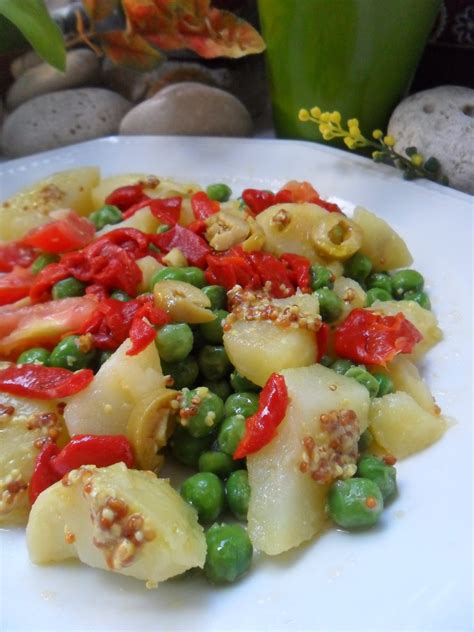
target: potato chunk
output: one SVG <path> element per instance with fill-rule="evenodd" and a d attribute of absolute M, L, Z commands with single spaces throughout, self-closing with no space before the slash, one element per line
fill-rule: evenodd
<path fill-rule="evenodd" d="M 139 354 L 132 356 L 125 355 L 131 344 L 128 338 L 101 367 L 90 385 L 79 393 L 69 398 L 65 411 L 65 420 L 70 434 L 126 434 L 127 426 L 133 407 L 139 402 L 165 386 L 159 357 L 155 344 L 150 344 Z"/>
<path fill-rule="evenodd" d="M 95 167 L 82 167 L 56 173 L 25 188 L 0 204 L 0 240 L 12 240 L 20 238 L 31 229 L 51 221 L 50 212 L 62 208 L 69 208 L 81 215 L 87 215 L 93 210 L 91 198 L 91 190 L 99 182 L 99 169 Z"/>
<path fill-rule="evenodd" d="M 41 564 L 76 558 L 91 566 L 156 583 L 182 573 L 190 568 L 204 566 L 206 545 L 202 527 L 198 524 L 196 513 L 164 479 L 158 479 L 152 472 L 128 470 L 122 462 L 105 468 L 85 466 L 71 472 L 62 480 L 42 492 L 33 506 L 27 528 L 27 540 L 30 557 L 33 562 Z"/>
<path fill-rule="evenodd" d="M 370 411 L 370 428 L 378 444 L 397 458 L 402 458 L 422 450 L 438 440 L 446 430 L 446 420 L 440 415 L 427 412 L 407 393 L 399 391 L 373 400 Z"/>
<path fill-rule="evenodd" d="M 28 491 L 28 485 L 32 475 L 36 458 L 42 446 L 42 442 L 49 438 L 64 440 L 65 432 L 61 409 L 56 401 L 37 400 L 17 397 L 4 393 L 0 393 L 0 524 L 7 523 L 25 522 L 29 508 Z"/>
<path fill-rule="evenodd" d="M 354 212 L 353 221 L 361 227 L 363 235 L 362 238 L 362 244 L 360 251 L 371 259 L 374 270 L 378 271 L 391 270 L 411 265 L 413 259 L 404 241 L 387 222 L 362 207 L 357 207 Z"/>
<path fill-rule="evenodd" d="M 403 391 L 409 394 L 416 402 L 422 408 L 430 413 L 438 415 L 439 409 L 427 385 L 422 378 L 416 366 L 404 355 L 399 355 L 392 360 L 387 367 L 387 371 L 394 383 L 395 390 Z"/>
<path fill-rule="evenodd" d="M 243 319 L 235 321 L 229 330 L 224 333 L 224 346 L 231 361 L 239 373 L 262 387 L 271 373 L 280 371 L 285 368 L 306 366 L 314 363 L 317 355 L 316 335 L 314 331 L 303 327 L 297 327 L 281 326 L 272 321 L 260 320 L 247 320 Z M 278 309 L 289 308 L 293 305 L 299 309 L 303 317 L 318 319 L 319 309 L 317 298 L 313 295 L 297 295 L 284 299 L 273 299 L 270 303 Z"/>
<path fill-rule="evenodd" d="M 436 344 L 442 340 L 443 336 L 442 332 L 438 325 L 436 317 L 432 312 L 423 308 L 417 302 L 404 300 L 398 301 L 375 301 L 372 305 L 370 309 L 386 315 L 394 315 L 401 312 L 422 334 L 423 338 L 415 347 L 411 354 L 405 356 L 416 362 L 422 357 Z"/>
<path fill-rule="evenodd" d="M 358 438 L 368 424 L 369 392 L 355 380 L 341 376 L 320 364 L 306 367 L 282 370 L 290 400 L 285 418 L 278 428 L 277 435 L 270 443 L 258 452 L 247 457 L 247 463 L 251 493 L 248 520 L 249 535 L 257 548 L 273 556 L 296 546 L 322 532 L 326 525 L 325 505 L 329 479 L 343 475 L 343 469 L 337 469 L 338 458 L 342 456 L 328 446 L 335 437 L 325 431 L 325 422 L 334 423 L 334 432 L 340 431 L 344 426 L 338 424 L 339 416 L 354 413 L 354 423 L 346 426 L 351 432 L 344 436 L 343 444 L 348 448 L 344 456 L 348 474 L 354 473 Z M 310 459 L 306 459 L 307 466 L 301 466 L 305 459 L 305 449 L 310 447 L 314 441 L 314 454 L 327 458 L 330 468 L 327 476 L 317 477 L 325 471 L 312 470 L 313 464 Z"/>
<path fill-rule="evenodd" d="M 366 293 L 358 282 L 352 279 L 342 276 L 341 276 L 334 281 L 334 292 L 343 300 L 343 309 L 341 315 L 338 320 L 342 322 L 349 314 L 354 309 L 364 307 L 366 299 Z"/>

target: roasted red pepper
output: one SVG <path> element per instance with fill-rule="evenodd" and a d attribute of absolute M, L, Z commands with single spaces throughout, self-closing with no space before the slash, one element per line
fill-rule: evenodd
<path fill-rule="evenodd" d="M 211 250 L 205 239 L 188 229 L 177 224 L 168 231 L 149 237 L 155 245 L 167 253 L 173 248 L 179 248 L 191 265 L 203 268 L 206 262 L 206 256 L 210 254 Z"/>
<path fill-rule="evenodd" d="M 254 214 L 258 214 L 262 212 L 266 209 L 275 204 L 283 203 L 292 201 L 292 197 L 291 192 L 284 190 L 284 189 L 275 194 L 270 191 L 254 189 L 245 189 L 242 193 L 242 198 L 245 203 Z"/>
<path fill-rule="evenodd" d="M 235 460 L 240 459 L 258 451 L 270 442 L 276 434 L 276 429 L 285 417 L 289 399 L 286 385 L 283 376 L 274 372 L 269 378 L 266 383 L 260 394 L 259 403 L 257 412 L 246 420 L 246 428 L 245 433 L 238 445 L 233 457 Z"/>
<path fill-rule="evenodd" d="M 318 193 L 311 184 L 306 181 L 289 181 L 284 185 L 279 193 L 286 191 L 291 195 L 291 199 L 289 201 L 296 203 L 313 203 L 317 204 L 329 212 L 334 212 L 343 213 L 338 205 L 321 199 Z"/>
<path fill-rule="evenodd" d="M 82 248 L 91 242 L 95 235 L 95 228 L 93 224 L 85 218 L 78 216 L 75 212 L 71 211 L 63 217 L 33 229 L 22 239 L 22 244 L 34 247 L 48 253 L 62 253 Z"/>
<path fill-rule="evenodd" d="M 17 267 L 12 271 L 2 275 L 0 275 L 0 305 L 6 305 L 17 301 L 29 295 L 32 286 L 35 280 L 35 276 L 27 269 L 21 267 Z"/>
<path fill-rule="evenodd" d="M 310 281 L 311 283 L 310 271 L 311 261 L 305 257 L 296 254 L 286 253 L 279 258 L 288 266 L 291 280 L 295 286 L 299 287 L 302 291 L 307 293 L 311 292 Z"/>
<path fill-rule="evenodd" d="M 128 439 L 122 435 L 75 435 L 61 451 L 54 443 L 50 442 L 45 444 L 37 458 L 33 474 L 29 486 L 29 498 L 32 505 L 41 492 L 58 481 L 67 473 L 84 465 L 94 465 L 98 467 L 106 467 L 122 461 L 128 467 L 133 467 L 134 463 L 132 450 Z"/>
<path fill-rule="evenodd" d="M 117 207 L 123 212 L 127 211 L 132 206 L 150 198 L 143 192 L 143 184 L 139 184 L 127 185 L 117 188 L 106 197 L 105 202 L 107 204 L 113 205 Z"/>
<path fill-rule="evenodd" d="M 219 202 L 210 199 L 206 193 L 202 191 L 192 194 L 191 201 L 191 206 L 196 220 L 200 220 L 204 221 L 214 214 L 220 210 L 220 206 Z"/>
<path fill-rule="evenodd" d="M 179 195 L 167 198 L 150 198 L 130 207 L 124 214 L 124 220 L 132 216 L 139 210 L 146 207 L 149 207 L 152 214 L 163 223 L 174 225 L 179 221 L 182 203 L 182 199 Z"/>
<path fill-rule="evenodd" d="M 93 379 L 94 375 L 90 369 L 84 369 L 74 372 L 61 368 L 49 367 L 42 365 L 24 364 L 22 365 L 13 365 L 0 370 L 0 390 L 5 392 L 24 397 L 43 399 L 55 399 L 64 398 L 76 394 L 88 386 Z"/>
<path fill-rule="evenodd" d="M 29 291 L 29 295 L 32 301 L 36 302 L 49 298 L 49 294 L 50 290 L 54 284 L 70 276 L 71 276 L 66 267 L 60 263 L 51 263 L 42 269 L 34 278 Z"/>
<path fill-rule="evenodd" d="M 250 262 L 260 278 L 260 282 L 262 287 L 268 284 L 272 296 L 278 298 L 284 298 L 290 295 L 294 294 L 295 290 L 284 262 L 271 254 L 260 251 L 246 253 L 246 258 Z"/>
<path fill-rule="evenodd" d="M 249 262 L 241 254 L 227 254 L 223 255 L 208 255 L 207 260 L 206 281 L 211 285 L 220 285 L 229 290 L 233 288 L 237 284 L 245 288 L 251 288 L 256 289 L 261 287 L 260 279 Z"/>
<path fill-rule="evenodd" d="M 36 256 L 35 250 L 31 247 L 17 242 L 12 242 L 10 243 L 0 244 L 0 272 L 9 272 L 13 270 L 15 266 L 27 267 L 32 263 Z"/>
<path fill-rule="evenodd" d="M 366 309 L 359 308 L 353 310 L 342 324 L 336 328 L 334 338 L 334 348 L 337 355 L 341 357 L 350 359 L 356 362 L 371 365 L 385 365 L 400 353 L 410 353 L 418 342 L 422 340 L 422 335 L 415 326 L 400 313 L 393 316 L 385 316 Z"/>

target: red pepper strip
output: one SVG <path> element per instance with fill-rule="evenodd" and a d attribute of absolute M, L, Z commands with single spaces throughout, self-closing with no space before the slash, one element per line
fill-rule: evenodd
<path fill-rule="evenodd" d="M 329 335 L 330 329 L 327 323 L 323 322 L 320 328 L 316 333 L 317 350 L 316 361 L 320 362 L 322 358 L 325 354 L 327 350 L 329 341 Z"/>
<path fill-rule="evenodd" d="M 163 233 L 149 237 L 155 245 L 167 253 L 173 248 L 177 247 L 181 250 L 190 264 L 202 268 L 205 266 L 206 258 L 211 252 L 211 250 L 205 239 L 178 224 L 176 224 L 173 228 Z"/>
<path fill-rule="evenodd" d="M 273 297 L 280 298 L 284 298 L 295 293 L 295 289 L 291 281 L 286 267 L 284 263 L 272 254 L 260 251 L 256 251 L 245 254 L 260 277 L 262 286 L 270 282 L 270 290 Z"/>
<path fill-rule="evenodd" d="M 29 295 L 32 301 L 37 302 L 42 300 L 46 300 L 49 298 L 48 294 L 52 286 L 59 281 L 71 276 L 65 266 L 60 263 L 51 263 L 44 268 L 36 275 L 29 291 Z"/>
<path fill-rule="evenodd" d="M 135 259 L 141 258 L 147 254 L 149 239 L 147 234 L 137 229 L 129 227 L 130 228 L 119 228 L 110 231 L 97 240 L 85 250 L 90 255 L 96 252 L 104 244 L 108 242 L 118 246 Z"/>
<path fill-rule="evenodd" d="M 384 316 L 366 309 L 359 308 L 353 310 L 342 324 L 337 327 L 334 338 L 335 351 L 338 356 L 351 359 L 355 362 L 373 365 L 385 365 L 400 353 L 410 353 L 418 342 L 422 340 L 422 335 L 415 326 L 400 313 L 393 316 Z"/>
<path fill-rule="evenodd" d="M 142 351 L 155 340 L 156 332 L 154 328 L 150 325 L 148 321 L 143 318 L 134 318 L 130 327 L 129 334 L 132 344 L 131 348 L 127 350 L 126 355 L 131 356 L 136 355 Z"/>
<path fill-rule="evenodd" d="M 85 290 L 85 294 L 87 295 L 96 297 L 99 301 L 103 301 L 107 299 L 109 295 L 106 289 L 102 285 L 98 284 L 92 284 L 87 286 Z"/>
<path fill-rule="evenodd" d="M 285 417 L 287 407 L 289 399 L 286 385 L 283 376 L 274 372 L 269 378 L 266 383 L 260 394 L 258 408 L 257 412 L 246 420 L 246 428 L 245 433 L 238 445 L 233 457 L 235 460 L 243 458 L 250 454 L 257 452 L 271 441 L 276 434 L 276 429 Z"/>
<path fill-rule="evenodd" d="M 291 202 L 298 203 L 318 203 L 319 198 L 319 194 L 309 182 L 292 180 L 288 182 L 282 187 L 281 191 L 285 190 L 289 192 L 291 196 Z"/>
<path fill-rule="evenodd" d="M 6 305 L 17 301 L 29 295 L 32 286 L 35 280 L 35 275 L 25 268 L 19 267 L 15 267 L 13 271 L 0 276 L 0 305 Z"/>
<path fill-rule="evenodd" d="M 84 465 L 94 465 L 98 467 L 106 467 L 115 463 L 122 462 L 129 468 L 133 467 L 134 463 L 133 453 L 128 439 L 122 435 L 74 435 L 59 453 L 51 459 L 51 467 L 56 474 L 60 478 L 72 470 L 76 469 Z"/>
<path fill-rule="evenodd" d="M 22 244 L 38 248 L 47 253 L 61 253 L 82 248 L 91 242 L 95 235 L 95 228 L 93 224 L 85 218 L 78 216 L 75 212 L 71 211 L 64 218 L 53 221 L 32 230 L 22 239 Z"/>
<path fill-rule="evenodd" d="M 49 400 L 67 397 L 76 394 L 88 386 L 93 379 L 94 375 L 90 369 L 83 369 L 73 373 L 67 369 L 28 364 L 22 365 L 12 365 L 0 371 L 0 390 L 9 393 L 25 397 Z"/>
<path fill-rule="evenodd" d="M 341 208 L 336 204 L 319 198 L 317 202 L 316 202 L 319 206 L 323 208 L 329 212 L 333 212 L 343 214 L 343 212 Z"/>
<path fill-rule="evenodd" d="M 149 207 L 152 214 L 163 223 L 174 225 L 179 221 L 182 203 L 182 199 L 179 195 L 174 197 L 164 198 L 150 198 L 130 207 L 124 214 L 124 219 L 127 219 L 134 215 L 137 211 L 143 208 Z"/>
<path fill-rule="evenodd" d="M 292 196 L 290 191 L 282 190 L 275 194 L 269 191 L 254 189 L 245 189 L 242 193 L 242 197 L 245 203 L 254 214 L 258 214 L 275 204 L 288 202 L 292 202 Z"/>
<path fill-rule="evenodd" d="M 207 228 L 205 221 L 201 220 L 196 220 L 192 222 L 187 226 L 187 229 L 201 236 L 206 232 Z"/>
<path fill-rule="evenodd" d="M 191 206 L 196 220 L 202 220 L 204 221 L 216 213 L 220 211 L 220 206 L 219 202 L 210 199 L 206 193 L 202 191 L 192 194 L 191 201 Z"/>
<path fill-rule="evenodd" d="M 133 185 L 128 185 L 117 188 L 106 197 L 105 202 L 107 204 L 113 205 L 117 207 L 123 212 L 127 211 L 130 207 L 150 198 L 143 192 L 143 184 L 135 184 Z"/>
<path fill-rule="evenodd" d="M 40 453 L 37 456 L 32 476 L 29 484 L 28 491 L 30 503 L 33 504 L 42 491 L 54 484 L 61 478 L 51 466 L 51 460 L 59 453 L 59 449 L 55 443 L 49 441 L 42 446 Z"/>
<path fill-rule="evenodd" d="M 8 272 L 12 271 L 14 267 L 18 266 L 26 268 L 32 263 L 36 256 L 35 249 L 17 242 L 12 242 L 10 243 L 0 244 L 0 272 Z"/>
<path fill-rule="evenodd" d="M 233 288 L 237 284 L 245 288 L 254 289 L 261 287 L 260 279 L 250 264 L 244 257 L 236 255 L 208 255 L 207 260 L 208 267 L 205 274 L 207 283 L 211 285 L 220 285 L 229 290 Z"/>
<path fill-rule="evenodd" d="M 290 278 L 294 285 L 300 288 L 304 292 L 311 293 L 310 280 L 310 268 L 311 264 L 310 260 L 303 256 L 289 253 L 285 253 L 280 258 L 288 267 L 290 274 Z"/>

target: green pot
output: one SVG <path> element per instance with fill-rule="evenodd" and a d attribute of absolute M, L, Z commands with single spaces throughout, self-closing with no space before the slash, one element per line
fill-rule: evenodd
<path fill-rule="evenodd" d="M 375 128 L 385 128 L 395 106 L 406 94 L 441 4 L 441 0 L 259 0 L 258 4 L 263 35 L 267 45 L 266 53 L 276 134 L 281 137 L 322 140 L 316 125 L 298 122 L 298 109 L 319 106 L 322 110 L 339 111 L 344 119 L 358 117 L 362 132 L 367 134 Z"/>

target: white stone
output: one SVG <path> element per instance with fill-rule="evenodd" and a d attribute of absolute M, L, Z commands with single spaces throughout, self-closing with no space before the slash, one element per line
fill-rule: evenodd
<path fill-rule="evenodd" d="M 24 72 L 29 69 L 39 65 L 44 61 L 42 59 L 35 51 L 31 50 L 23 54 L 13 60 L 10 66 L 10 72 L 12 76 L 16 79 Z"/>
<path fill-rule="evenodd" d="M 222 90 L 193 82 L 183 82 L 171 85 L 158 92 L 154 97 L 143 102 L 132 109 L 124 118 L 120 126 L 120 133 L 125 135 L 136 134 L 227 136 L 251 136 L 253 126 L 249 112 L 239 100 L 232 95 Z"/>
<path fill-rule="evenodd" d="M 66 69 L 63 73 L 46 63 L 41 63 L 24 71 L 16 80 L 9 89 L 6 96 L 6 105 L 11 111 L 28 100 L 42 94 L 88 85 L 93 85 L 97 83 L 100 75 L 100 61 L 92 51 L 87 49 L 78 49 L 68 52 L 66 60 Z"/>
<path fill-rule="evenodd" d="M 117 134 L 121 120 L 130 107 L 130 103 L 118 94 L 99 88 L 81 88 L 77 89 L 55 92 L 37 97 L 23 104 L 8 116 L 2 130 L 1 144 L 5 154 L 11 156 L 21 156 L 99 137 Z"/>
<path fill-rule="evenodd" d="M 397 140 L 395 149 L 402 154 L 407 147 L 414 146 L 427 158 L 433 155 L 440 161 L 443 173 L 449 178 L 449 186 L 474 195 L 474 90 L 465 87 L 453 86 L 441 86 L 411 95 L 399 104 L 392 114 L 387 131 Z"/>

